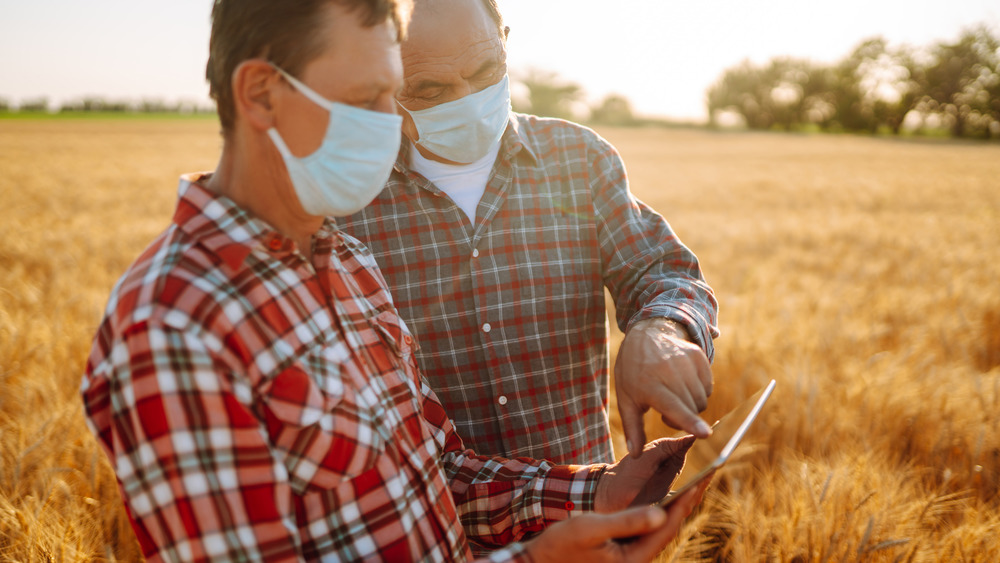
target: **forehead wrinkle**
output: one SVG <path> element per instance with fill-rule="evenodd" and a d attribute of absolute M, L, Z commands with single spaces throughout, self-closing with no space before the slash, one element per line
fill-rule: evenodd
<path fill-rule="evenodd" d="M 504 49 L 498 37 L 494 36 L 479 41 L 467 47 L 457 56 L 449 50 L 443 50 L 439 52 L 431 52 L 414 49 L 405 49 L 402 58 L 406 82 L 425 80 L 434 81 L 441 81 L 445 79 L 454 78 L 456 73 L 463 78 L 473 75 L 487 62 L 494 61 L 499 65 L 504 64 L 506 59 Z"/>

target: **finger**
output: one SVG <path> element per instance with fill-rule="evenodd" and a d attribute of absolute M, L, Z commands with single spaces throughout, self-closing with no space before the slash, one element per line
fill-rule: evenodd
<path fill-rule="evenodd" d="M 708 405 L 708 396 L 701 379 L 698 374 L 694 363 L 689 361 L 686 367 L 687 371 L 683 375 L 681 379 L 685 384 L 690 396 L 692 397 L 693 403 L 698 412 L 704 411 Z"/>
<path fill-rule="evenodd" d="M 685 492 L 666 509 L 667 516 L 666 521 L 662 528 L 625 547 L 628 561 L 636 560 L 648 561 L 661 552 L 679 533 L 683 525 L 684 521 L 701 501 L 704 492 L 711 480 L 713 473 L 703 479 L 700 485 Z"/>
<path fill-rule="evenodd" d="M 622 391 L 617 392 L 619 412 L 629 454 L 636 458 L 641 456 L 646 439 L 644 427 L 643 412 L 636 402 L 627 397 Z"/>
<path fill-rule="evenodd" d="M 679 457 L 682 459 L 695 440 L 695 437 L 691 435 L 687 435 L 679 437 L 658 439 L 649 443 L 647 447 L 647 451 L 655 451 L 657 457 L 661 463 L 675 457 Z"/>
<path fill-rule="evenodd" d="M 711 396 L 714 389 L 714 377 L 710 362 L 705 354 L 699 348 L 698 353 L 693 355 L 691 359 L 695 366 L 696 371 L 707 396 Z"/>
<path fill-rule="evenodd" d="M 664 525 L 668 517 L 668 513 L 657 507 L 645 506 L 608 514 L 602 514 L 592 513 L 576 517 L 571 520 L 576 520 L 576 531 L 580 538 L 584 538 L 583 543 L 590 546 L 597 546 L 617 538 L 627 538 L 643 536 L 657 530 Z"/>
<path fill-rule="evenodd" d="M 624 547 L 625 561 L 651 561 L 657 555 L 664 550 L 669 543 L 678 535 L 685 519 L 678 514 L 668 514 L 663 526 L 632 543 L 628 544 Z"/>
<path fill-rule="evenodd" d="M 710 396 L 713 390 L 714 383 L 711 365 L 705 352 L 697 345 L 689 342 L 684 348 L 684 353 L 682 358 L 678 358 L 677 361 L 683 360 L 689 370 L 685 375 L 685 379 L 690 385 L 697 381 L 706 396 Z"/>
<path fill-rule="evenodd" d="M 673 482 L 684 466 L 686 454 L 695 441 L 695 436 L 690 435 L 679 438 L 672 438 L 660 440 L 653 442 L 657 447 L 657 455 L 659 459 L 658 467 L 654 475 L 651 479 L 669 484 Z M 660 498 L 662 494 L 656 497 Z"/>
<path fill-rule="evenodd" d="M 686 386 L 682 384 L 676 392 L 672 392 L 663 387 L 653 390 L 650 394 L 650 405 L 661 414 L 665 422 L 671 426 L 690 433 L 699 438 L 706 438 L 711 435 L 711 428 L 698 415 Z"/>

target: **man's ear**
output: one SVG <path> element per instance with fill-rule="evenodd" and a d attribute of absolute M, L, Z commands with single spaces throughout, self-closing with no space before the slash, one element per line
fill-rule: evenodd
<path fill-rule="evenodd" d="M 265 131 L 273 126 L 276 97 L 280 96 L 281 78 L 277 70 L 269 63 L 261 59 L 250 59 L 239 64 L 233 72 L 232 81 L 233 96 L 237 118 L 245 120 L 250 126 L 261 131 Z"/>

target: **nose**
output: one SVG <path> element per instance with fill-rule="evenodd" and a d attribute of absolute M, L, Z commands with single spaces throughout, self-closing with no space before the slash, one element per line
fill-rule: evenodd
<path fill-rule="evenodd" d="M 379 112 L 393 114 L 399 113 L 397 102 L 394 95 L 390 94 L 385 96 L 381 96 L 373 106 L 372 109 Z"/>

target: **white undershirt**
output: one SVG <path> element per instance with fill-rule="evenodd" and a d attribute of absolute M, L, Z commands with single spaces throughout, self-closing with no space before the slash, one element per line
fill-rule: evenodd
<path fill-rule="evenodd" d="M 441 163 L 425 158 L 411 142 L 410 167 L 421 174 L 450 197 L 469 219 L 471 224 L 475 224 L 477 206 L 483 195 L 500 148 L 499 140 L 484 157 L 472 163 L 455 165 Z"/>

